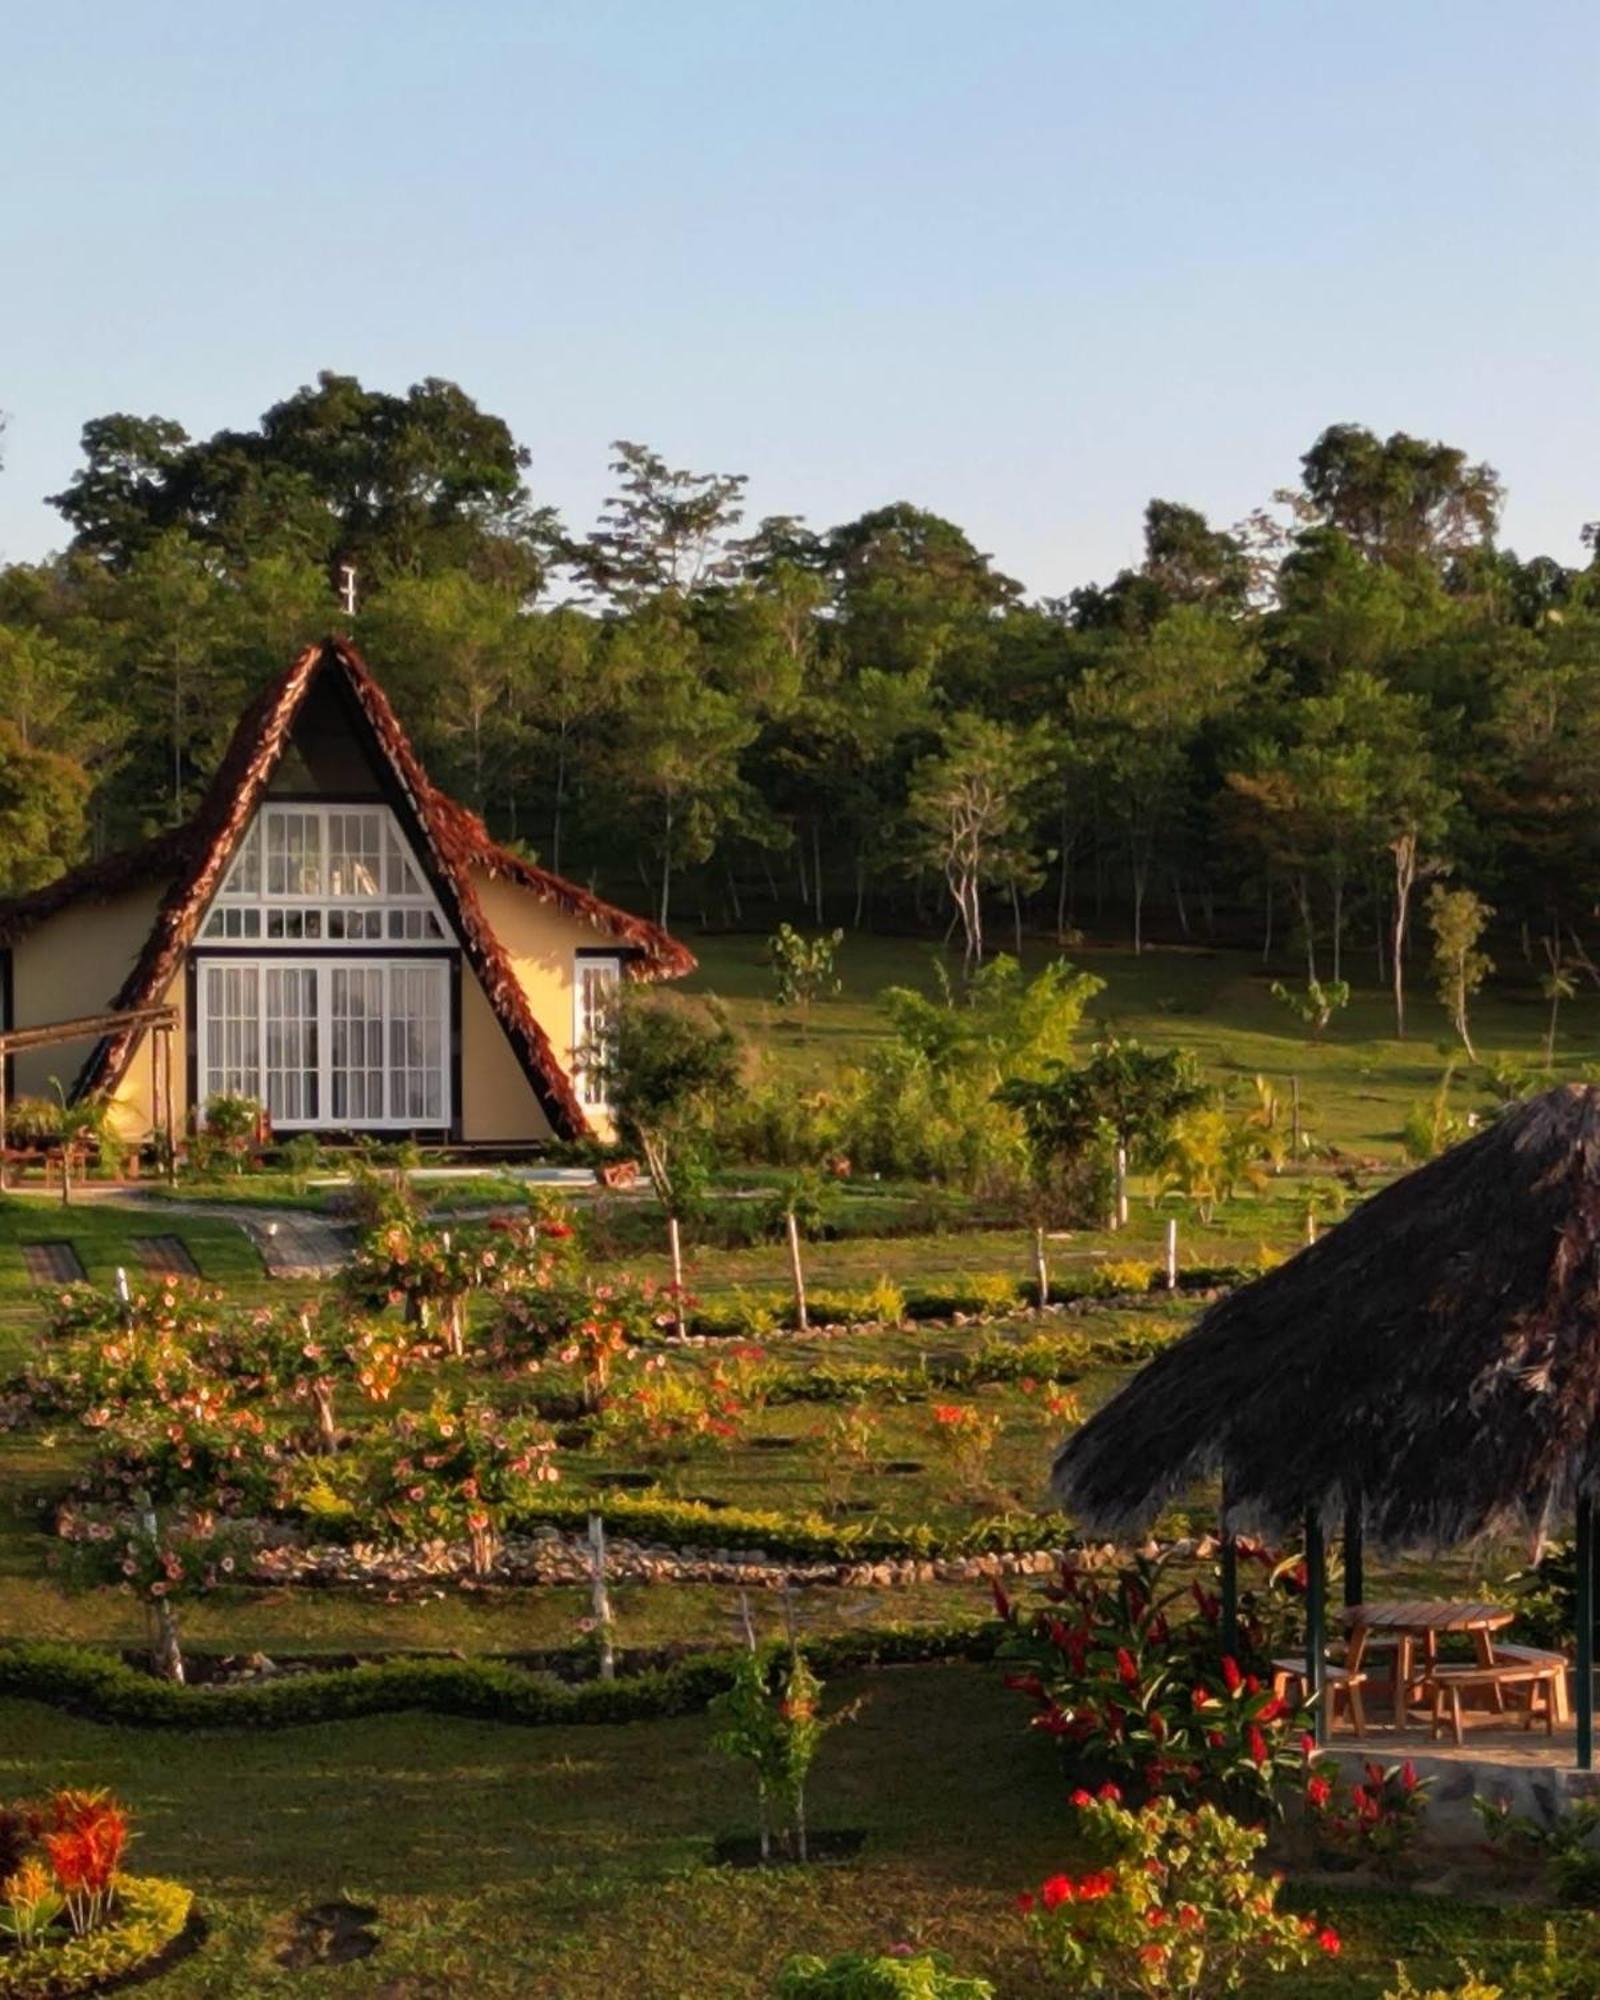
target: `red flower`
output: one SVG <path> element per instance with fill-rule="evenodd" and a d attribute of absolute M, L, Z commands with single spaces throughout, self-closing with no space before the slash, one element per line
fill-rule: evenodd
<path fill-rule="evenodd" d="M 1317 1945 L 1328 1956 L 1337 1956 L 1343 1947 L 1338 1934 L 1330 1928 L 1325 1928 L 1317 1935 Z"/>
<path fill-rule="evenodd" d="M 1247 1738 L 1249 1754 L 1253 1763 L 1259 1767 L 1265 1764 L 1268 1758 L 1268 1746 L 1262 1730 L 1255 1724 L 1250 1724 Z"/>
<path fill-rule="evenodd" d="M 1138 1676 L 1137 1669 L 1130 1653 L 1126 1648 L 1118 1647 L 1116 1654 L 1116 1665 L 1119 1678 L 1125 1686 L 1137 1685 Z"/>
<path fill-rule="evenodd" d="M 1230 1656 L 1224 1655 L 1221 1664 L 1221 1669 L 1225 1685 L 1230 1694 L 1238 1692 L 1242 1684 L 1243 1677 L 1235 1660 Z"/>
<path fill-rule="evenodd" d="M 1031 1891 L 1023 1891 L 1016 1897 L 1016 1908 L 1022 1913 L 1026 1914 L 1032 1911 L 1035 1905 L 1035 1898 Z"/>
<path fill-rule="evenodd" d="M 1093 1801 L 1092 1795 L 1085 1789 L 1079 1788 L 1071 1794 L 1069 1803 L 1076 1808 L 1081 1809 L 1092 1805 Z"/>
<path fill-rule="evenodd" d="M 1122 1794 L 1119 1788 L 1113 1783 L 1108 1781 L 1100 1786 L 1097 1796 L 1100 1801 L 1115 1804 L 1121 1804 Z"/>
<path fill-rule="evenodd" d="M 1332 1794 L 1332 1784 L 1326 1777 L 1316 1776 L 1307 1781 L 1306 1794 L 1308 1802 L 1314 1807 L 1320 1809 L 1326 1805 Z"/>
<path fill-rule="evenodd" d="M 1046 1880 L 1040 1889 L 1040 1899 L 1045 1909 L 1054 1909 L 1074 1899 L 1074 1885 L 1066 1875 L 1057 1875 Z"/>
<path fill-rule="evenodd" d="M 1082 1877 L 1076 1888 L 1077 1899 L 1081 1901 L 1100 1900 L 1110 1895 L 1115 1887 L 1115 1879 L 1112 1871 L 1099 1871 Z"/>

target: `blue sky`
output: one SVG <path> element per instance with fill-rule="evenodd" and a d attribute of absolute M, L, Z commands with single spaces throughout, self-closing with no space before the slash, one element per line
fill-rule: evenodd
<path fill-rule="evenodd" d="M 682 464 L 751 474 L 751 512 L 794 511 L 822 526 L 898 497 L 950 514 L 1033 592 L 1060 592 L 1133 557 L 1144 500 L 1158 492 L 1232 521 L 1294 477 L 1298 456 L 1327 421 L 1446 437 L 1495 463 L 1509 484 L 1508 540 L 1575 560 L 1581 523 L 1600 514 L 1597 344 L 1600 38 L 1579 0 L 1255 0 L 790 0 L 435 0 L 13 1 L 0 65 L 0 405 L 11 417 L 0 487 L 0 557 L 35 557 L 63 539 L 43 496 L 71 476 L 81 421 L 114 408 L 172 415 L 196 433 L 245 422 L 327 366 L 397 389 L 430 372 L 458 380 L 531 448 L 534 492 L 583 526 L 603 495 L 608 440 L 642 439 Z"/>

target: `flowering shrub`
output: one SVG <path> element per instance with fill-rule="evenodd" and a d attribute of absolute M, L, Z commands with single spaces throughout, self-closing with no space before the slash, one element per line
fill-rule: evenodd
<path fill-rule="evenodd" d="M 604 1404 L 617 1363 L 672 1315 L 651 1287 L 623 1279 L 602 1281 L 571 1275 L 552 1265 L 534 1280 L 504 1294 L 490 1335 L 496 1356 L 516 1367 L 538 1366 L 552 1358 L 575 1369 L 582 1378 L 585 1407 L 598 1411 Z"/>
<path fill-rule="evenodd" d="M 338 1447 L 334 1399 L 341 1381 L 372 1401 L 388 1402 L 415 1353 L 411 1340 L 380 1322 L 354 1319 L 334 1300 L 316 1311 L 306 1306 L 291 1309 L 265 1308 L 235 1318 L 221 1333 L 213 1351 L 217 1363 L 236 1384 L 248 1392 L 282 1395 L 310 1404 L 315 1415 L 317 1448 L 330 1454 Z"/>
<path fill-rule="evenodd" d="M 407 1540 L 465 1536 L 475 1576 L 486 1576 L 492 1568 L 506 1514 L 529 1501 L 540 1486 L 558 1480 L 552 1433 L 535 1419 L 503 1417 L 481 1402 L 436 1399 L 425 1412 L 402 1410 L 369 1471 L 370 1502 Z"/>
<path fill-rule="evenodd" d="M 709 1703 L 715 1749 L 751 1765 L 756 1777 L 762 1859 L 769 1859 L 774 1832 L 786 1850 L 803 1863 L 807 1858 L 805 1782 L 825 1735 L 858 1712 L 858 1703 L 824 1717 L 821 1712 L 822 1684 L 797 1648 L 774 1686 L 764 1658 L 753 1651 L 740 1659 L 732 1685 Z"/>
<path fill-rule="evenodd" d="M 1064 1565 L 1058 1581 L 1046 1589 L 1046 1606 L 1026 1620 L 997 1585 L 996 1604 L 1013 1632 L 1002 1653 L 1014 1664 L 1007 1683 L 1036 1703 L 1035 1727 L 1060 1740 L 1073 1766 L 1086 1776 L 1114 1778 L 1145 1793 L 1259 1808 L 1270 1805 L 1278 1783 L 1303 1781 L 1307 1746 L 1301 1716 L 1271 1694 L 1269 1656 L 1271 1585 L 1285 1576 L 1253 1545 L 1241 1545 L 1241 1557 L 1268 1568 L 1269 1590 L 1241 1596 L 1239 1657 L 1223 1655 L 1220 1637 L 1220 1603 L 1200 1582 L 1174 1583 L 1166 1576 L 1175 1556 L 1141 1557 L 1117 1571 L 1092 1572 Z"/>
<path fill-rule="evenodd" d="M 1182 1996 L 1182 2000 L 1203 2000 L 1235 1992 L 1249 1979 L 1305 1966 L 1319 1952 L 1336 1955 L 1341 1943 L 1335 1931 L 1276 1911 L 1277 1881 L 1260 1878 L 1251 1867 L 1266 1837 L 1205 1803 L 1192 1811 L 1163 1799 L 1129 1811 L 1109 1784 L 1095 1797 L 1082 1790 L 1072 1800 L 1096 1865 L 1080 1876 L 1056 1875 L 1018 1899 L 1040 1951 L 1067 1993 L 1105 1993 L 1129 2000 L 1134 1996 Z"/>
<path fill-rule="evenodd" d="M 282 1503 L 287 1493 L 287 1461 L 279 1436 L 257 1408 L 230 1404 L 216 1396 L 206 1396 L 164 1411 L 157 1407 L 93 1417 L 100 1448 L 77 1484 L 81 1497 L 117 1508 L 131 1507 L 138 1495 L 158 1504 L 180 1503 L 200 1512 L 228 1514 L 263 1511 Z"/>
<path fill-rule="evenodd" d="M 1019 1392 L 1049 1428 L 1078 1426 L 1084 1421 L 1081 1401 L 1075 1390 L 1058 1381 L 1037 1379 L 1024 1376 L 1016 1384 Z"/>
<path fill-rule="evenodd" d="M 1308 1814 L 1322 1841 L 1341 1851 L 1391 1864 L 1410 1851 L 1418 1838 L 1431 1779 L 1420 1779 L 1410 1758 L 1388 1769 L 1373 1761 L 1364 1762 L 1362 1779 L 1346 1790 L 1337 1764 L 1327 1759 L 1312 1766 L 1305 1789 Z"/>
<path fill-rule="evenodd" d="M 826 1960 L 813 1956 L 791 1958 L 780 1974 L 774 2000 L 993 2000 L 995 1989 L 986 1979 L 956 1975 L 944 1954 L 919 1951 L 905 1945 L 876 1956 L 855 1953 L 843 1954 Z"/>
<path fill-rule="evenodd" d="M 481 1228 L 434 1229 L 412 1214 L 383 1220 L 359 1239 L 346 1279 L 351 1296 L 373 1311 L 390 1304 L 402 1307 L 407 1322 L 430 1330 L 437 1320 L 450 1353 L 462 1354 L 465 1342 L 465 1302 L 470 1291 L 495 1285 L 501 1278 L 504 1253 L 495 1233 Z"/>
<path fill-rule="evenodd" d="M 133 1494 L 133 1513 L 61 1510 L 57 1531 L 70 1543 L 74 1570 L 85 1580 L 109 1582 L 139 1599 L 147 1614 L 153 1667 L 161 1677 L 182 1683 L 185 1677 L 176 1610 L 180 1598 L 216 1588 L 236 1567 L 235 1535 L 219 1529 L 212 1513 L 181 1508 L 158 1510 L 144 1494 Z"/>
<path fill-rule="evenodd" d="M 855 1477 L 870 1473 L 879 1456 L 883 1440 L 880 1417 L 863 1401 L 841 1405 L 826 1417 L 817 1435 L 820 1476 L 826 1504 L 835 1509 L 846 1501 Z"/>
<path fill-rule="evenodd" d="M 648 1359 L 627 1383 L 613 1391 L 601 1409 L 595 1433 L 598 1442 L 608 1443 L 641 1460 L 659 1463 L 685 1455 L 694 1443 L 705 1438 L 730 1445 L 739 1437 L 743 1408 L 731 1384 L 716 1367 L 703 1376 L 668 1368 L 664 1356 Z"/>
<path fill-rule="evenodd" d="M 988 1466 L 1003 1423 L 998 1413 L 982 1411 L 974 1404 L 934 1403 L 931 1412 L 936 1443 L 948 1465 L 958 1490 L 964 1495 L 973 1496 L 986 1492 Z"/>
<path fill-rule="evenodd" d="M 108 1414 L 120 1405 L 173 1404 L 189 1398 L 207 1379 L 202 1357 L 223 1315 L 222 1293 L 211 1287 L 172 1279 L 151 1290 L 133 1293 L 127 1301 L 88 1285 L 75 1285 L 57 1294 L 48 1311 L 41 1360 L 28 1379 L 30 1392 L 38 1408 L 80 1415 L 97 1411 Z"/>

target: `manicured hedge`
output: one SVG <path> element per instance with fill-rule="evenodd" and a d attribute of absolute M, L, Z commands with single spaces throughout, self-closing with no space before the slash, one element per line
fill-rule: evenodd
<path fill-rule="evenodd" d="M 1075 1538 L 1066 1517 L 1055 1513 L 991 1516 L 962 1528 L 944 1529 L 922 1522 L 892 1528 L 871 1521 L 840 1525 L 816 1515 L 794 1515 L 618 1491 L 584 1493 L 564 1488 L 547 1491 L 506 1516 L 507 1531 L 528 1534 L 551 1528 L 573 1534 L 583 1533 L 592 1514 L 600 1515 L 610 1533 L 624 1539 L 681 1551 L 761 1551 L 776 1561 L 841 1564 L 911 1560 L 939 1561 L 989 1554 L 1023 1554 L 1069 1546 Z M 325 1507 L 300 1519 L 311 1540 L 344 1544 L 373 1538 L 373 1523 L 357 1511 Z"/>
<path fill-rule="evenodd" d="M 52 1644 L 26 1643 L 0 1648 L 0 1696 L 36 1700 L 100 1722 L 131 1727 L 208 1728 L 280 1728 L 414 1710 L 522 1725 L 622 1723 L 696 1712 L 731 1683 L 736 1654 L 722 1651 L 693 1656 L 669 1667 L 602 1681 L 567 1682 L 496 1660 L 413 1657 L 239 1684 L 192 1687 L 154 1679 L 106 1653 Z M 928 1626 L 892 1626 L 806 1641 L 806 1656 L 823 1676 L 861 1668 L 959 1658 L 990 1659 L 1004 1629 L 996 1620 Z M 0 1985 L 0 2000 L 10 2000 L 10 1990 Z"/>
<path fill-rule="evenodd" d="M 1019 1554 L 1067 1546 L 1074 1538 L 1065 1517 L 1053 1514 L 990 1517 L 962 1529 L 943 1530 L 921 1522 L 893 1530 L 871 1524 L 837 1526 L 818 1517 L 792 1516 L 740 1508 L 711 1508 L 700 1503 L 614 1492 L 599 1496 L 555 1492 L 518 1511 L 509 1524 L 513 1531 L 552 1526 L 576 1533 L 598 1512 L 611 1533 L 626 1539 L 681 1549 L 761 1550 L 777 1559 L 839 1563 L 948 1559 L 985 1554 Z"/>
<path fill-rule="evenodd" d="M 1009 1281 L 1009 1299 L 998 1297 L 1008 1283 L 1007 1278 L 990 1276 L 965 1287 L 958 1278 L 942 1289 L 915 1289 L 904 1292 L 901 1319 L 912 1323 L 949 1319 L 958 1314 L 993 1313 L 1007 1308 L 1032 1308 L 1037 1302 L 1037 1287 L 1031 1278 Z M 733 1299 L 702 1302 L 688 1317 L 691 1333 L 728 1337 L 758 1337 L 767 1323 L 793 1331 L 796 1316 L 792 1294 L 776 1291 L 743 1294 Z M 809 1315 L 813 1325 L 865 1323 L 878 1317 L 871 1303 L 871 1287 L 817 1290 L 808 1294 Z M 1051 1303 L 1072 1305 L 1140 1295 L 1108 1289 L 1102 1274 L 1092 1265 L 1081 1272 L 1051 1277 Z M 1181 1294 L 1229 1289 L 1260 1274 L 1260 1267 L 1245 1265 L 1192 1266 L 1179 1271 L 1177 1288 Z M 1165 1275 L 1157 1269 L 1142 1290 L 1147 1294 L 1165 1292 Z"/>
<path fill-rule="evenodd" d="M 190 1889 L 160 1878 L 120 1875 L 117 1879 L 115 1912 L 112 1921 L 87 1936 L 42 1944 L 22 1952 L 0 1956 L 0 2000 L 65 2000 L 141 1971 L 171 1947 L 188 1927 L 194 1903 Z"/>

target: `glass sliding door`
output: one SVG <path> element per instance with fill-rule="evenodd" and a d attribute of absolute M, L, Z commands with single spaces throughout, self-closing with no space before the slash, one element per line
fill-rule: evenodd
<path fill-rule="evenodd" d="M 391 1123 L 432 1125 L 444 1122 L 446 1097 L 444 1067 L 447 1011 L 446 968 L 432 963 L 413 966 L 394 964 L 389 967 L 389 1119 Z"/>
<path fill-rule="evenodd" d="M 318 974 L 317 968 L 270 966 L 264 970 L 266 1073 L 266 1107 L 274 1125 L 297 1126 L 320 1122 L 320 1094 Z"/>
<path fill-rule="evenodd" d="M 254 965 L 210 964 L 203 969 L 202 1000 L 204 1032 L 200 1050 L 204 1097 L 237 1096 L 260 1101 L 260 969 Z"/>
<path fill-rule="evenodd" d="M 333 967 L 330 977 L 330 1119 L 335 1125 L 377 1123 L 384 1120 L 385 967 L 365 964 Z"/>
<path fill-rule="evenodd" d="M 264 1105 L 275 1125 L 285 1129 L 316 1127 L 333 1130 L 443 1128 L 451 1123 L 453 1094 L 449 1069 L 452 965 L 445 959 L 381 960 L 356 956 L 285 963 L 280 960 L 202 960 L 197 970 L 198 1081 L 203 1102 L 217 1095 L 246 1096 Z"/>

